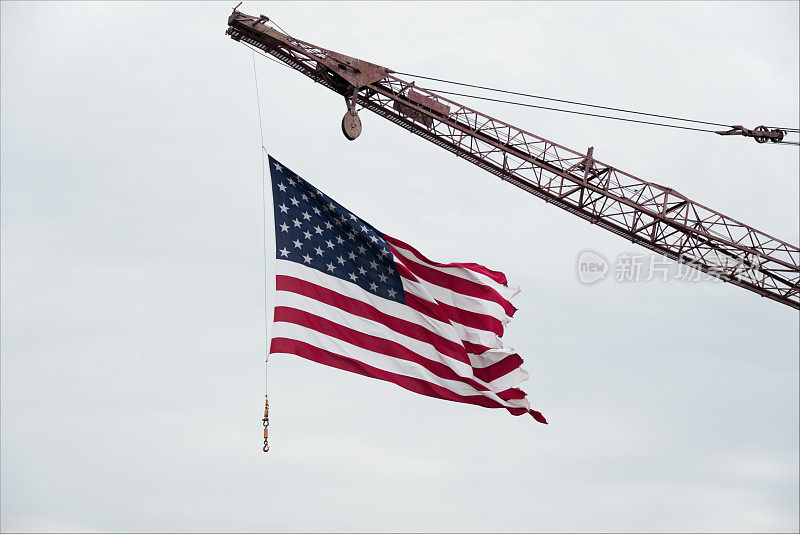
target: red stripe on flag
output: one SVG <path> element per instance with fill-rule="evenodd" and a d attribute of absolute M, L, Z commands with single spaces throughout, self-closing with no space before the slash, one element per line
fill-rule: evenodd
<path fill-rule="evenodd" d="M 423 380 L 385 371 L 356 360 L 319 348 L 307 343 L 286 338 L 273 338 L 269 352 L 293 354 L 318 363 L 362 375 L 394 383 L 403 388 L 419 394 L 441 399 L 493 408 L 504 408 L 514 415 L 521 415 L 529 411 L 523 408 L 505 406 L 482 395 L 470 396 L 459 395 L 447 389 Z M 538 411 L 530 410 L 531 415 L 539 422 L 546 424 L 544 417 Z"/>
<path fill-rule="evenodd" d="M 395 261 L 394 264 L 397 269 L 400 276 L 409 280 L 416 283 L 420 283 L 419 279 L 402 263 Z"/>
<path fill-rule="evenodd" d="M 436 302 L 432 302 L 412 294 L 407 291 L 405 293 L 405 304 L 416 311 L 421 313 L 433 319 L 449 324 L 451 319 L 440 306 L 440 303 Z"/>
<path fill-rule="evenodd" d="M 498 336 L 502 337 L 504 329 L 502 322 L 498 319 L 489 315 L 477 313 L 459 308 L 437 301 L 435 305 L 432 303 L 406 292 L 406 305 L 422 313 L 439 320 L 449 321 L 453 321 L 468 327 L 492 332 Z"/>
<path fill-rule="evenodd" d="M 475 356 L 479 356 L 491 349 L 482 345 L 471 343 L 467 341 L 461 341 L 468 354 L 471 354 Z M 500 366 L 506 359 L 511 358 L 514 363 L 512 370 L 521 366 L 524 362 L 518 354 L 511 354 L 487 367 Z M 474 368 L 476 377 L 479 377 L 480 368 Z M 513 366 L 509 363 L 509 367 Z M 483 377 L 482 380 L 486 381 Z"/>
<path fill-rule="evenodd" d="M 526 397 L 526 393 L 522 390 L 518 388 L 511 388 L 499 393 L 498 392 L 498 396 L 504 400 L 522 399 Z"/>
<path fill-rule="evenodd" d="M 473 371 L 475 377 L 484 382 L 491 382 L 501 377 L 518 368 L 524 363 L 521 357 L 517 354 L 512 354 L 495 363 L 483 368 L 474 368 Z"/>
<path fill-rule="evenodd" d="M 462 341 L 463 345 L 468 354 L 479 355 L 491 349 L 490 348 L 479 344 L 477 344 L 466 341 Z"/>
<path fill-rule="evenodd" d="M 419 258 L 432 265 L 443 267 L 457 267 L 469 270 L 482 274 L 503 285 L 508 286 L 507 277 L 501 272 L 492 270 L 478 264 L 472 263 L 454 263 L 444 264 L 430 260 L 413 247 L 393 237 L 383 234 L 385 240 L 397 246 L 408 250 L 412 252 Z"/>

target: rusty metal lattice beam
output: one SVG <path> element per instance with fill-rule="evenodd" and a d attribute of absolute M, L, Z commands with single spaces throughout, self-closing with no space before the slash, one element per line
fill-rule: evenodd
<path fill-rule="evenodd" d="M 503 122 L 403 80 L 387 68 L 331 51 L 291 37 L 267 25 L 268 17 L 253 17 L 234 10 L 228 21 L 228 33 L 234 40 L 242 41 L 267 53 L 345 98 L 348 108 L 342 127 L 349 140 L 357 137 L 361 129 L 356 106 L 367 109 L 532 194 L 642 246 L 775 301 L 800 309 L 800 249 L 695 202 L 673 189 L 640 179 L 595 159 L 591 150 L 583 154 Z"/>

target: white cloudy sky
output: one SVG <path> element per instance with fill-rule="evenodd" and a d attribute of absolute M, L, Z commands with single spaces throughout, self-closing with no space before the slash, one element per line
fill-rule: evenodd
<path fill-rule="evenodd" d="M 575 276 L 575 257 L 588 247 L 611 259 L 642 250 L 496 179 L 376 116 L 363 112 L 364 133 L 355 143 L 344 140 L 338 124 L 345 108 L 339 96 L 263 58 L 258 61 L 266 145 L 274 156 L 383 231 L 412 243 L 438 261 L 478 261 L 505 272 L 524 289 L 507 337 L 527 361 L 529 395 L 552 424 L 545 426 L 495 410 L 438 401 L 296 358 L 273 359 L 270 366 L 272 452 L 260 453 L 264 339 L 259 137 L 251 52 L 223 35 L 233 3 L 1 3 L 2 52 L 2 413 L 1 528 L 5 531 L 798 531 L 798 312 L 724 283 L 580 283 Z M 798 125 L 798 3 L 244 3 L 243 12 L 269 15 L 298 37 L 398 70 L 725 123 Z M 481 103 L 482 110 L 578 150 L 594 145 L 597 158 L 644 178 L 676 188 L 692 198 L 790 242 L 799 243 L 797 148 Z"/>

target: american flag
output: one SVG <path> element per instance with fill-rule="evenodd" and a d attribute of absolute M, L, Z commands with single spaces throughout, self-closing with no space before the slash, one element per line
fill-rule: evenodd
<path fill-rule="evenodd" d="M 289 354 L 362 375 L 391 382 L 413 392 L 432 397 L 493 408 L 504 408 L 514 415 L 531 414 L 538 422 L 547 423 L 540 412 L 531 409 L 525 393 L 516 386 L 528 378 L 522 358 L 502 342 L 504 327 L 516 310 L 509 301 L 519 290 L 509 285 L 504 274 L 473 263 L 438 263 L 428 259 L 411 246 L 380 231 L 346 209 L 270 156 L 276 239 L 276 296 L 270 355 Z"/>

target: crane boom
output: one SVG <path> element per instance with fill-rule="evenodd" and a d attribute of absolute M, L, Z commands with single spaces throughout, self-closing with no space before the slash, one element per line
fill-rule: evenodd
<path fill-rule="evenodd" d="M 662 255 L 796 309 L 800 309 L 800 248 L 766 234 L 700 204 L 671 188 L 643 180 L 594 159 L 591 147 L 585 154 L 572 150 L 455 102 L 400 78 L 390 69 L 325 49 L 292 37 L 267 25 L 269 18 L 249 16 L 234 9 L 228 20 L 227 34 L 267 53 L 345 98 L 348 109 L 342 123 L 343 134 L 351 140 L 360 135 L 361 125 L 357 113 L 358 107 L 369 110 L 528 192 L 567 211 Z"/>

